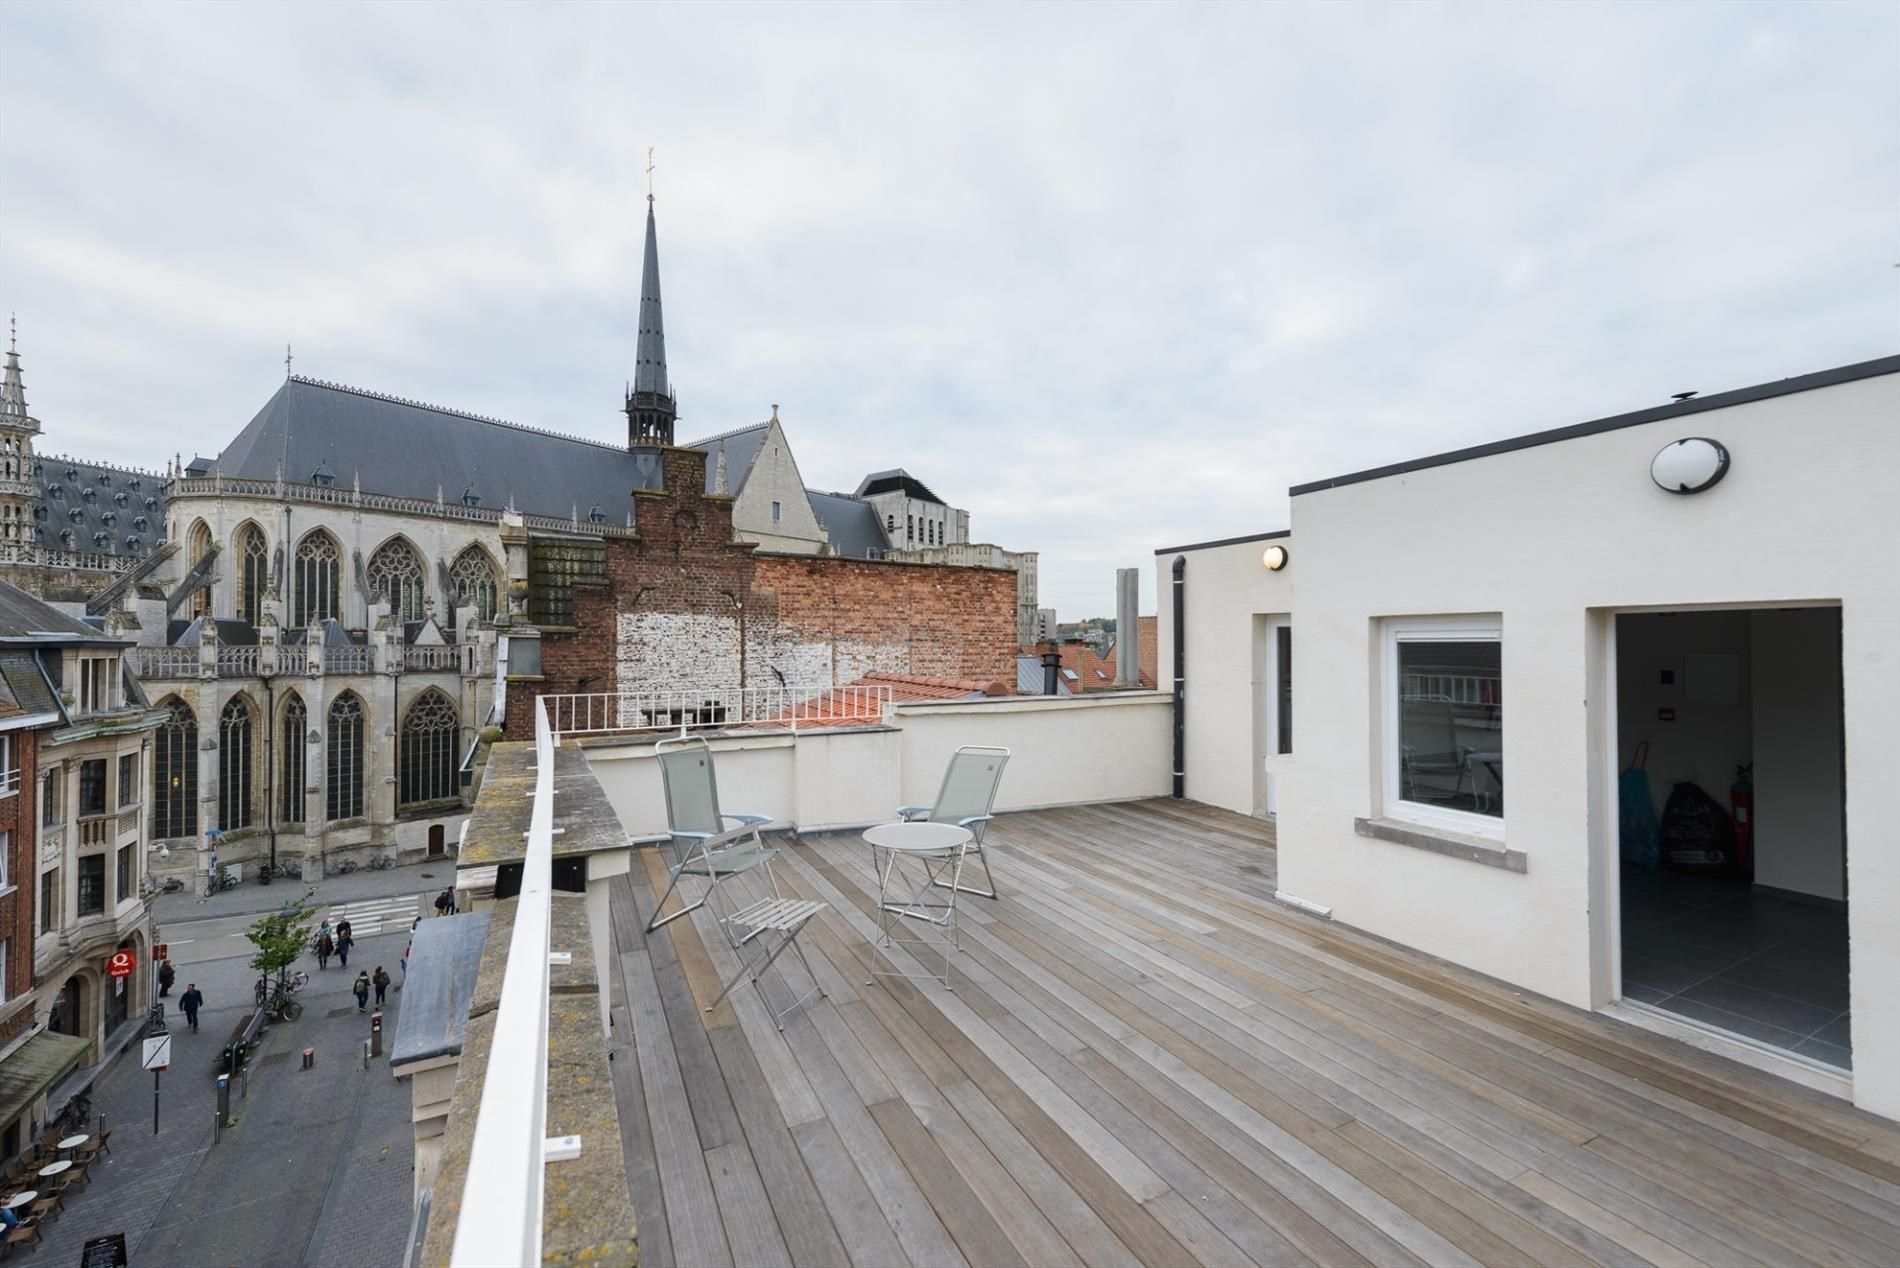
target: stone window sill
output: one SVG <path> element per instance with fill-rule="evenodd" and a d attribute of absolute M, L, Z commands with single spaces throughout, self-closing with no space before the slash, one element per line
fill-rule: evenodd
<path fill-rule="evenodd" d="M 1527 872 L 1527 856 L 1521 851 L 1509 850 L 1496 842 L 1439 828 L 1385 819 L 1355 818 L 1354 829 L 1358 835 L 1499 868 L 1521 874 Z"/>

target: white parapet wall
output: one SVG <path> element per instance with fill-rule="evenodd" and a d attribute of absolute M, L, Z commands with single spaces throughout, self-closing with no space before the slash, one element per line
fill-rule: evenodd
<path fill-rule="evenodd" d="M 1083 698 L 1016 697 L 898 705 L 886 726 L 712 735 L 722 810 L 767 814 L 807 831 L 864 825 L 890 819 L 898 805 L 932 803 L 953 750 L 964 744 L 1000 745 L 1013 751 L 996 804 L 1003 810 L 1167 795 L 1169 785 L 1170 701 L 1164 692 L 1138 692 Z M 587 741 L 588 760 L 627 832 L 635 838 L 662 836 L 666 829 L 665 804 L 651 736 Z"/>

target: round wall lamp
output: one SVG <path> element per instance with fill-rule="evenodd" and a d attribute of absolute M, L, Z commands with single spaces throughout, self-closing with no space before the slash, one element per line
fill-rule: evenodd
<path fill-rule="evenodd" d="M 1654 482 L 1665 491 L 1677 494 L 1693 494 L 1707 490 L 1722 480 L 1730 467 L 1730 455 L 1725 446 L 1712 438 L 1690 437 L 1671 442 L 1652 458 L 1651 475 Z"/>
<path fill-rule="evenodd" d="M 1262 557 L 1262 564 L 1267 570 L 1276 572 L 1285 568 L 1289 561 L 1289 553 L 1284 546 L 1276 544 L 1268 547 L 1264 550 Z"/>

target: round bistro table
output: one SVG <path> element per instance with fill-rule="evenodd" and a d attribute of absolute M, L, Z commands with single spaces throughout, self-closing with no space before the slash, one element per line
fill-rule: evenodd
<path fill-rule="evenodd" d="M 959 949 L 956 913 L 961 869 L 973 835 L 968 829 L 952 824 L 921 821 L 898 821 L 875 826 L 863 832 L 863 838 L 874 851 L 879 881 L 877 908 L 880 924 L 877 944 L 894 948 L 900 945 L 934 948 L 943 954 L 943 973 L 913 973 L 872 970 L 872 976 L 891 976 L 938 981 L 950 990 L 950 953 Z M 920 920 L 947 932 L 948 941 L 898 936 L 905 919 Z M 917 863 L 921 874 L 897 871 L 901 860 Z"/>

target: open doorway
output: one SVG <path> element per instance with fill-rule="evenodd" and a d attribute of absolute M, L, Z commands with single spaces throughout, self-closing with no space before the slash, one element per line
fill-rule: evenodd
<path fill-rule="evenodd" d="M 1618 740 L 1621 766 L 1620 911 L 1623 998 L 1838 1069 L 1851 1069 L 1842 724 L 1841 612 L 1838 606 L 1627 613 L 1616 618 Z"/>

